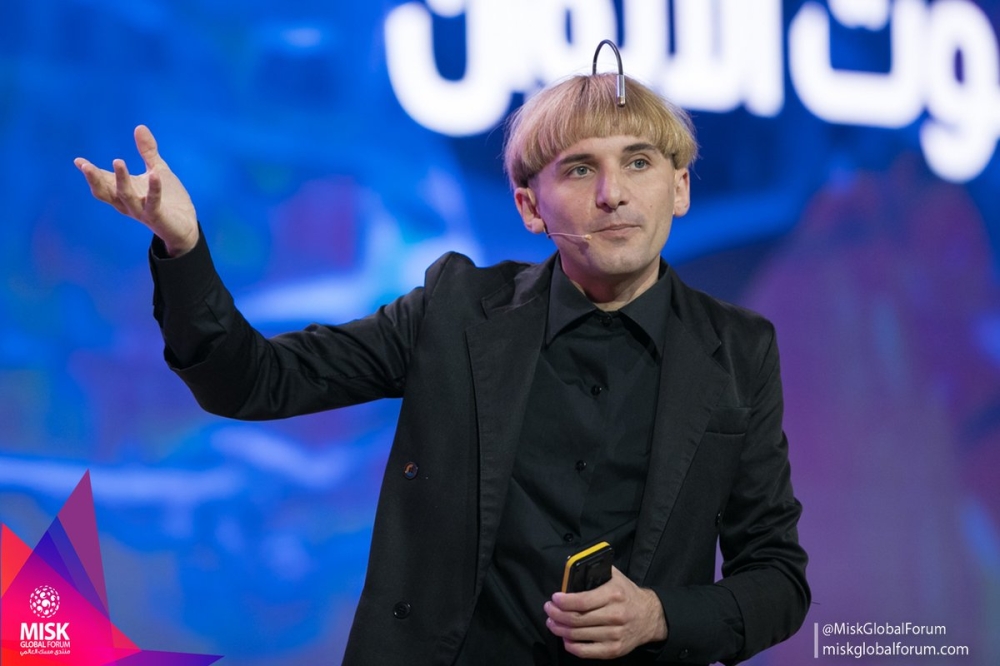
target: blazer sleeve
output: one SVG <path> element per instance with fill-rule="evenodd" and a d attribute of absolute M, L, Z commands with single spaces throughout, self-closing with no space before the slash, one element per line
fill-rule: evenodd
<path fill-rule="evenodd" d="M 811 596 L 805 573 L 808 558 L 798 541 L 797 524 L 802 511 L 801 505 L 793 495 L 787 438 L 783 430 L 783 399 L 778 352 L 773 327 L 768 323 L 768 335 L 764 337 L 765 352 L 751 392 L 752 400 L 749 424 L 739 469 L 720 527 L 719 543 L 723 558 L 721 586 L 730 590 L 739 605 L 744 624 L 745 639 L 743 648 L 730 663 L 743 660 L 789 637 L 797 631 L 805 619 Z"/>
<path fill-rule="evenodd" d="M 791 636 L 802 625 L 811 599 L 805 575 L 807 556 L 798 543 L 797 524 L 802 509 L 792 492 L 787 440 L 782 428 L 783 402 L 778 353 L 773 328 L 767 321 L 765 334 L 752 336 L 757 342 L 750 358 L 759 359 L 746 387 L 750 411 L 747 429 L 737 469 L 719 527 L 719 545 L 723 558 L 722 579 L 714 584 L 656 589 L 668 621 L 669 636 L 657 658 L 662 661 L 697 663 L 723 662 L 734 665 Z"/>
<path fill-rule="evenodd" d="M 162 245 L 155 237 L 148 256 L 154 281 L 154 317 L 159 323 L 165 344 L 164 357 L 170 368 L 186 383 L 204 410 L 227 417 L 249 420 L 282 418 L 390 397 L 402 396 L 407 368 L 422 320 L 427 291 L 423 286 L 379 308 L 373 315 L 337 326 L 313 324 L 299 331 L 266 338 L 253 328 L 240 313 L 216 271 L 203 235 L 194 249 L 179 258 L 166 258 Z M 427 270 L 432 281 L 448 259 L 448 254 Z"/>

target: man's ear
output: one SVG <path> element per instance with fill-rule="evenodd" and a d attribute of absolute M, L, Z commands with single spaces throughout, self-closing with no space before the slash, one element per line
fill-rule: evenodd
<path fill-rule="evenodd" d="M 684 215 L 688 212 L 690 205 L 690 176 L 688 168 L 677 169 L 674 174 L 674 216 L 679 217 Z"/>
<path fill-rule="evenodd" d="M 517 187 L 514 192 L 514 198 L 516 206 L 521 216 L 526 229 L 532 233 L 538 234 L 546 232 L 546 226 L 538 211 L 537 202 L 535 194 L 530 187 Z"/>

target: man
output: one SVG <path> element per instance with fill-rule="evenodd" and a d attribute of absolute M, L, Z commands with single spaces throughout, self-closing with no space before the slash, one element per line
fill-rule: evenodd
<path fill-rule="evenodd" d="M 689 166 L 696 149 L 687 116 L 635 81 L 627 81 L 628 102 L 617 106 L 613 75 L 571 78 L 536 95 L 518 112 L 509 129 L 504 161 L 526 229 L 552 237 L 559 251 L 542 265 L 507 262 L 479 269 L 462 255 L 446 254 L 427 270 L 425 284 L 366 318 L 338 326 L 319 326 L 265 340 L 242 318 L 216 274 L 187 193 L 160 156 L 149 129 L 137 127 L 135 138 L 148 170 L 135 177 L 116 159 L 113 174 L 76 159 L 95 196 L 147 225 L 155 234 L 150 260 L 156 286 L 154 312 L 164 334 L 166 359 L 207 410 L 238 419 L 287 417 L 387 397 L 403 397 L 397 432 L 388 460 L 375 521 L 369 569 L 344 660 L 350 664 L 538 664 L 614 658 L 624 663 L 740 661 L 789 636 L 802 624 L 810 597 L 795 526 L 801 510 L 792 493 L 782 418 L 782 396 L 773 327 L 759 316 L 687 288 L 660 257 L 674 217 L 689 209 Z M 568 556 L 602 540 L 616 549 L 612 579 L 592 591 L 559 594 L 562 566 Z M 713 583 L 716 543 L 724 556 L 723 579 Z"/>

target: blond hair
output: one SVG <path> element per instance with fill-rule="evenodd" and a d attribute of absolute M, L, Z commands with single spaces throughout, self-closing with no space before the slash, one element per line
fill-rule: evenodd
<path fill-rule="evenodd" d="M 509 118 L 504 149 L 504 167 L 513 188 L 523 187 L 562 151 L 583 139 L 621 135 L 640 137 L 650 142 L 679 169 L 689 166 L 698 152 L 692 124 L 687 113 L 635 80 L 626 77 L 626 105 L 617 107 L 615 74 L 603 73 L 589 76 L 576 76 L 544 89 L 530 99 Z"/>

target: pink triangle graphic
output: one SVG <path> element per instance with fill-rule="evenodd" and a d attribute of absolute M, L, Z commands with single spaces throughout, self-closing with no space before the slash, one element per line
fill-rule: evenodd
<path fill-rule="evenodd" d="M 16 534 L 5 525 L 0 524 L 0 598 L 4 594 L 16 575 L 30 556 L 31 550 Z"/>

